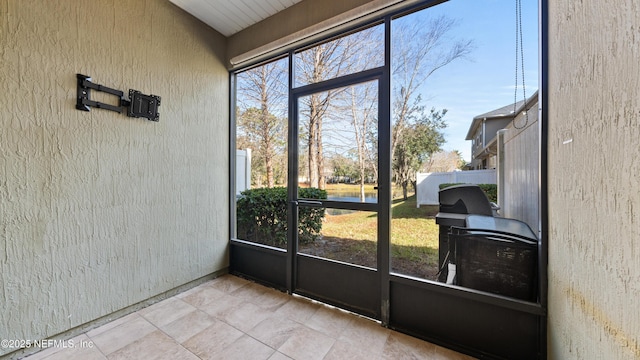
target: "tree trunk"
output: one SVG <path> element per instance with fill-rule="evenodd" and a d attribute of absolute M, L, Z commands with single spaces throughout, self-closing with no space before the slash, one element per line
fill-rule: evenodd
<path fill-rule="evenodd" d="M 364 168 L 361 168 L 360 175 L 360 200 L 361 202 L 365 202 L 365 181 Z"/>
<path fill-rule="evenodd" d="M 324 168 L 323 144 L 322 139 L 322 117 L 318 116 L 316 120 L 317 130 L 316 136 L 317 138 L 317 163 L 318 171 L 317 169 L 318 177 L 318 188 L 323 190 L 326 189 L 326 178 Z"/>
<path fill-rule="evenodd" d="M 269 119 L 269 111 L 268 107 L 269 101 L 269 95 L 267 89 L 267 81 L 268 73 L 266 72 L 266 68 L 262 67 L 262 80 L 260 84 L 261 100 L 261 121 L 263 125 L 263 136 L 262 136 L 264 148 L 263 150 L 267 180 L 267 187 L 271 188 L 274 187 L 273 154 L 274 152 L 272 146 Z"/>
<path fill-rule="evenodd" d="M 406 181 L 402 181 L 403 201 L 408 199 L 408 181 L 404 180 Z"/>
<path fill-rule="evenodd" d="M 265 162 L 267 181 L 267 187 L 271 188 L 275 186 L 274 175 L 273 162 L 273 158 L 272 154 L 265 154 Z"/>
<path fill-rule="evenodd" d="M 318 108 L 318 104 L 317 94 L 311 95 L 310 107 L 308 143 L 308 159 L 309 187 L 319 187 L 318 170 L 318 155 L 317 140 L 318 136 L 317 131 L 317 122 L 319 109 Z"/>

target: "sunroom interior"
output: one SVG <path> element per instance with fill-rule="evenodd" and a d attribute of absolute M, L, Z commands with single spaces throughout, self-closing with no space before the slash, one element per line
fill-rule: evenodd
<path fill-rule="evenodd" d="M 536 65 L 538 98 L 539 128 L 538 189 L 539 221 L 534 296 L 526 299 L 463 287 L 394 269 L 392 162 L 394 127 L 392 93 L 400 80 L 393 77 L 394 22 L 422 13 L 437 12 L 464 1 L 386 0 L 239 2 L 147 0 L 143 2 L 2 0 L 0 4 L 1 103 L 0 164 L 0 252 L 1 358 L 19 358 L 43 349 L 24 346 L 26 340 L 70 339 L 229 273 L 281 291 L 288 296 L 301 296 L 367 317 L 384 327 L 478 358 L 575 359 L 590 357 L 633 359 L 640 357 L 640 316 L 633 310 L 640 291 L 637 238 L 637 152 L 638 74 L 634 60 L 638 48 L 633 29 L 640 23 L 632 0 L 615 9 L 601 4 L 523 0 L 534 5 L 536 18 L 538 54 L 527 62 Z M 286 232 L 279 246 L 255 242 L 238 219 L 238 146 L 242 139 L 243 98 L 250 72 L 272 64 L 285 68 L 283 108 L 277 109 L 286 126 L 279 148 L 280 173 L 261 178 L 262 184 L 284 185 Z M 376 192 L 376 201 L 366 201 L 364 191 L 351 201 L 302 190 L 329 180 L 314 173 L 310 134 L 313 117 L 309 105 L 331 92 L 343 95 L 331 108 L 351 109 L 351 118 L 331 119 L 321 131 L 342 126 L 368 110 L 377 125 L 366 129 L 377 167 L 362 177 Z M 304 218 L 329 211 L 356 213 L 373 222 L 353 225 L 355 233 L 372 233 L 375 263 L 338 260 L 318 255 L 302 245 Z M 359 37 L 350 59 L 365 57 L 366 67 L 350 66 L 325 78 L 300 82 L 306 51 L 361 34 L 373 33 L 366 41 Z M 158 122 L 109 110 L 130 102 L 103 91 L 106 87 L 160 96 Z M 104 87 L 91 90 L 92 100 L 102 103 L 85 112 L 78 109 L 79 73 Z M 339 141 L 359 144 L 354 134 Z M 325 141 L 327 150 L 341 142 Z M 487 27 L 502 20 L 487 18 Z"/>

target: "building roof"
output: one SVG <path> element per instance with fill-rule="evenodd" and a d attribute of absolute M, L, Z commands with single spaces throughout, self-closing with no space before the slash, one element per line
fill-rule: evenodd
<path fill-rule="evenodd" d="M 523 100 L 517 102 L 514 107 L 514 104 L 507 105 L 502 107 L 480 115 L 478 115 L 473 119 L 484 119 L 500 117 L 501 118 L 507 116 L 513 116 L 515 113 L 514 109 L 519 109 L 525 101 Z"/>
<path fill-rule="evenodd" d="M 516 114 L 523 110 L 525 104 L 525 100 L 521 100 L 513 104 L 513 103 L 491 111 L 475 116 L 468 131 L 467 135 L 465 140 L 472 140 L 475 133 L 477 129 L 484 120 L 500 119 L 509 118 L 514 118 Z M 532 100 L 538 96 L 538 90 L 532 96 L 528 98 L 526 103 L 530 105 Z"/>

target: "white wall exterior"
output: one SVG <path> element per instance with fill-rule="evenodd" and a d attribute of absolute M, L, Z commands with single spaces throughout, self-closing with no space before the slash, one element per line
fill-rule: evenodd
<path fill-rule="evenodd" d="M 228 74 L 224 65 L 226 39 L 167 1 L 0 0 L 0 309 L 0 336 L 4 339 L 45 339 L 222 269 L 228 267 L 228 122 Z M 126 91 L 130 89 L 162 96 L 159 123 L 100 109 L 85 112 L 76 110 L 76 72 L 91 76 L 96 83 Z M 117 105 L 116 97 L 95 92 L 94 99 Z M 0 356 L 11 349 L 0 348 Z"/>
<path fill-rule="evenodd" d="M 548 323 L 549 358 L 559 360 L 576 359 L 640 359 L 640 3 L 636 0 L 621 0 L 613 2 L 561 0 L 549 2 L 548 106 L 549 148 L 548 160 L 549 212 L 549 300 Z"/>
<path fill-rule="evenodd" d="M 239 150 L 238 148 L 236 151 L 236 186 L 235 191 L 237 196 L 243 191 L 251 188 L 251 149 Z"/>
<path fill-rule="evenodd" d="M 498 180 L 502 172 L 504 184 L 498 181 L 498 198 L 501 209 L 500 213 L 503 217 L 516 219 L 526 222 L 538 235 L 540 226 L 539 218 L 539 197 L 540 187 L 539 170 L 540 166 L 538 108 L 537 101 L 528 112 L 528 116 L 521 112 L 503 131 L 504 144 L 502 150 L 500 140 L 498 140 Z M 500 194 L 504 195 L 502 199 Z"/>

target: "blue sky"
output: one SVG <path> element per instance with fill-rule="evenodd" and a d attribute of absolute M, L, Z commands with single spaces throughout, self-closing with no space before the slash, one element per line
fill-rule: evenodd
<path fill-rule="evenodd" d="M 442 68 L 428 78 L 420 90 L 428 108 L 434 107 L 438 109 L 446 108 L 448 112 L 445 117 L 448 127 L 444 130 L 447 143 L 443 146 L 444 150 L 460 150 L 465 160 L 471 161 L 471 142 L 464 140 L 473 117 L 513 103 L 514 97 L 516 54 L 516 0 L 452 0 L 409 16 L 437 16 L 443 14 L 460 21 L 451 36 L 474 40 L 475 48 L 467 59 L 460 59 Z M 537 0 L 522 0 L 522 15 L 526 97 L 531 96 L 538 88 L 538 7 Z M 518 101 L 523 99 L 521 73 L 520 67 L 518 73 Z"/>

